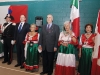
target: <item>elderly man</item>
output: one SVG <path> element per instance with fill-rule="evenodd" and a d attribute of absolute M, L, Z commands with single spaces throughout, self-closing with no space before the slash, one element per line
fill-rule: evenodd
<path fill-rule="evenodd" d="M 16 43 L 17 55 L 17 65 L 16 63 L 15 67 L 21 66 L 20 69 L 25 68 L 23 67 L 24 59 L 24 46 L 23 42 L 27 33 L 28 31 L 29 33 L 29 29 L 30 25 L 24 21 L 26 20 L 26 19 L 24 15 L 21 15 L 20 18 L 20 22 L 18 23 L 17 24 L 15 28 L 15 34 L 14 39 Z"/>
<path fill-rule="evenodd" d="M 59 26 L 56 25 L 52 23 L 53 19 L 53 17 L 50 13 L 48 16 L 47 14 L 47 24 L 45 25 L 43 25 L 42 30 L 40 34 L 39 43 L 39 50 L 42 50 L 43 56 L 43 72 L 40 73 L 40 75 L 43 75 L 47 73 L 48 75 L 52 75 L 53 71 L 53 63 L 55 52 L 57 51 L 58 41 L 60 30 L 59 31 Z"/>

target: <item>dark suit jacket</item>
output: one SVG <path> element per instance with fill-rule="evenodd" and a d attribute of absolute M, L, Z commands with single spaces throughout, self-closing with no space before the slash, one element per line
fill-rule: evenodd
<path fill-rule="evenodd" d="M 18 27 L 20 23 L 17 23 L 15 29 L 14 41 L 15 40 L 16 40 L 16 44 L 22 44 L 22 43 L 24 40 L 27 33 L 28 31 L 29 33 L 29 29 L 30 25 L 28 23 L 24 23 L 24 24 L 21 31 L 19 33 L 18 28 Z"/>
<path fill-rule="evenodd" d="M 12 22 L 4 31 L 2 34 L 2 35 L 1 39 L 10 38 L 12 41 L 14 39 L 14 35 L 15 27 L 16 26 L 12 25 Z M 6 26 L 8 24 L 6 23 L 5 22 L 3 26 Z"/>
<path fill-rule="evenodd" d="M 58 45 L 58 40 L 60 32 L 59 26 L 58 26 L 54 24 L 52 24 L 52 27 L 51 25 L 49 32 L 47 29 L 47 25 L 43 25 L 40 35 L 39 41 L 39 45 L 41 45 L 43 50 L 45 50 L 45 49 L 49 52 L 53 52 L 54 51 L 54 47 L 56 47 L 57 49 Z"/>

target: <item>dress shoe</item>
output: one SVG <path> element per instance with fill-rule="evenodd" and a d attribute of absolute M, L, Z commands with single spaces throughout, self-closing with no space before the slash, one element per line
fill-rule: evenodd
<path fill-rule="evenodd" d="M 20 69 L 23 69 L 24 67 L 25 66 L 21 66 Z"/>
<path fill-rule="evenodd" d="M 51 74 L 47 73 L 49 74 L 46 75 L 53 75 Z"/>
<path fill-rule="evenodd" d="M 9 65 L 12 63 L 10 62 L 6 63 Z"/>
<path fill-rule="evenodd" d="M 19 67 L 20 65 L 21 64 L 17 64 L 13 67 Z"/>
<path fill-rule="evenodd" d="M 48 73 L 47 75 L 52 75 L 52 73 Z"/>
<path fill-rule="evenodd" d="M 3 61 L 2 63 L 7 63 L 7 61 Z"/>
<path fill-rule="evenodd" d="M 41 72 L 40 75 L 48 74 L 47 73 L 47 72 Z"/>

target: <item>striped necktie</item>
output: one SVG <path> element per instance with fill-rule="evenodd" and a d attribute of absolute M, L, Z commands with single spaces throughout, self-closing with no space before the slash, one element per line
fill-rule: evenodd
<path fill-rule="evenodd" d="M 20 32 L 22 29 L 22 23 L 20 23 L 18 31 Z"/>

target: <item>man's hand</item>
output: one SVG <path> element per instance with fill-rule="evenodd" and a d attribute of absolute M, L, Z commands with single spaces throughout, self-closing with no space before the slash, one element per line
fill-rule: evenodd
<path fill-rule="evenodd" d="M 58 51 L 57 50 L 56 46 L 55 48 L 54 46 L 54 52 Z"/>
<path fill-rule="evenodd" d="M 13 40 L 13 44 L 17 43 L 16 42 L 16 40 Z"/>
<path fill-rule="evenodd" d="M 40 44 L 38 47 L 38 52 L 41 53 L 42 51 L 42 46 Z"/>
<path fill-rule="evenodd" d="M 2 40 L 0 40 L 3 45 L 4 41 Z"/>
<path fill-rule="evenodd" d="M 39 50 L 42 50 L 42 46 L 40 45 L 38 46 Z"/>
<path fill-rule="evenodd" d="M 13 40 L 11 40 L 11 44 L 14 45 L 15 43 L 15 41 Z"/>

